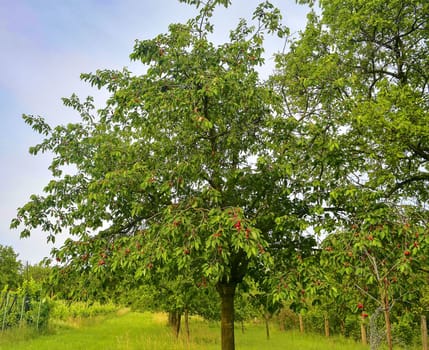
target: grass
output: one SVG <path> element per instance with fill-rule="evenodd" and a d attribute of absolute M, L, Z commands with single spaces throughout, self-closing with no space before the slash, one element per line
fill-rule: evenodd
<path fill-rule="evenodd" d="M 191 341 L 189 345 L 183 335 L 179 340 L 174 338 L 169 328 L 165 326 L 166 322 L 166 316 L 161 314 L 126 312 L 122 311 L 114 315 L 96 317 L 88 319 L 54 323 L 45 335 L 36 336 L 31 330 L 19 329 L 0 333 L 0 350 L 42 350 L 46 349 L 77 350 L 143 350 L 147 349 L 164 350 L 220 350 L 220 329 L 219 324 L 206 322 L 195 318 L 191 319 Z M 288 349 L 311 350 L 368 350 L 369 348 L 350 340 L 337 337 L 327 338 L 320 336 L 307 334 L 303 335 L 294 331 L 281 332 L 273 327 L 270 340 L 266 340 L 264 327 L 262 325 L 250 324 L 243 335 L 240 328 L 236 328 L 236 350 L 258 350 L 263 349 L 278 350 Z"/>

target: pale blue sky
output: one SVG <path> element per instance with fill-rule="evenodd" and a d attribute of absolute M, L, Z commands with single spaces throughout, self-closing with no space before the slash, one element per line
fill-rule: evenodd
<path fill-rule="evenodd" d="M 31 194 L 40 192 L 50 179 L 48 168 L 50 156 L 44 155 L 35 157 L 28 154 L 28 148 L 42 139 L 24 123 L 21 117 L 23 113 L 41 115 L 54 125 L 77 121 L 78 116 L 73 111 L 62 106 L 61 97 L 68 97 L 74 92 L 83 97 L 89 95 L 95 96 L 99 104 L 107 97 L 79 80 L 80 73 L 94 71 L 98 69 L 119 69 L 125 66 L 136 72 L 142 69 L 138 64 L 129 62 L 129 58 L 135 39 L 148 39 L 167 31 L 168 23 L 183 22 L 196 14 L 195 9 L 176 0 L 0 0 L 0 232 L 0 244 L 12 246 L 21 260 L 36 263 L 49 254 L 52 245 L 46 244 L 46 235 L 35 230 L 30 238 L 20 240 L 18 231 L 9 229 L 10 220 L 15 216 L 16 208 L 25 204 Z M 248 18 L 259 0 L 233 0 L 232 7 L 217 12 L 215 18 L 219 42 L 223 41 L 223 36 L 237 23 L 239 16 Z M 274 4 L 282 9 L 285 23 L 295 31 L 305 25 L 306 8 L 296 5 L 294 0 L 272 0 Z M 271 42 L 272 50 L 280 50 L 282 44 L 279 40 Z"/>

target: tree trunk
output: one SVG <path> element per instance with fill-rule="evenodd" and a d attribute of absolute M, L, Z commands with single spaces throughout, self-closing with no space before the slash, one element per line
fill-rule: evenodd
<path fill-rule="evenodd" d="M 386 290 L 384 296 L 384 314 L 386 329 L 387 344 L 389 350 L 393 350 L 393 345 L 391 329 L 390 314 L 390 308 L 388 295 Z"/>
<path fill-rule="evenodd" d="M 284 310 L 282 309 L 279 315 L 279 330 L 281 331 L 285 331 L 285 321 Z"/>
<path fill-rule="evenodd" d="M 344 337 L 345 335 L 345 321 L 346 320 L 342 319 L 340 321 L 340 332 Z"/>
<path fill-rule="evenodd" d="M 427 327 L 427 323 L 426 316 L 421 316 L 421 326 L 422 344 L 422 349 L 424 350 L 428 350 L 428 342 Z"/>
<path fill-rule="evenodd" d="M 190 336 L 189 319 L 189 311 L 186 307 L 184 314 L 185 322 L 185 327 L 186 335 L 188 343 L 190 342 Z"/>
<path fill-rule="evenodd" d="M 328 337 L 330 336 L 330 329 L 329 318 L 327 313 L 325 313 L 324 318 L 324 322 L 325 336 Z"/>
<path fill-rule="evenodd" d="M 177 316 L 176 312 L 170 311 L 168 315 L 168 325 L 172 327 L 174 327 L 176 323 L 176 316 Z"/>
<path fill-rule="evenodd" d="M 298 316 L 299 320 L 300 332 L 303 333 L 304 333 L 304 326 L 303 317 L 301 313 L 299 313 Z"/>
<path fill-rule="evenodd" d="M 176 338 L 178 338 L 180 333 L 181 321 L 181 313 L 177 312 L 177 320 L 175 330 L 175 334 Z"/>
<path fill-rule="evenodd" d="M 363 345 L 367 345 L 367 337 L 365 324 L 362 321 L 361 323 L 361 337 L 362 343 Z"/>
<path fill-rule="evenodd" d="M 268 341 L 270 338 L 270 331 L 269 322 L 270 316 L 268 312 L 266 312 L 265 315 L 265 321 L 266 333 L 266 337 Z"/>
<path fill-rule="evenodd" d="M 168 322 L 170 327 L 171 327 L 176 338 L 180 337 L 179 336 L 181 324 L 181 313 L 177 311 L 172 311 L 170 312 L 169 313 Z"/>
<path fill-rule="evenodd" d="M 234 298 L 236 286 L 236 283 L 228 282 L 219 282 L 217 285 L 217 289 L 221 299 L 221 350 L 235 350 L 234 320 Z"/>

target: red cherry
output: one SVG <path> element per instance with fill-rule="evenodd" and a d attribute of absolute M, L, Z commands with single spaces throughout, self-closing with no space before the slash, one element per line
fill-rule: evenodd
<path fill-rule="evenodd" d="M 241 222 L 239 221 L 237 221 L 234 225 L 234 226 L 239 232 L 241 229 Z"/>

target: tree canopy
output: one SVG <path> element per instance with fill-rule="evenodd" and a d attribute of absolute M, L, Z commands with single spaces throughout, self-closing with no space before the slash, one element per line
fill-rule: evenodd
<path fill-rule="evenodd" d="M 53 178 L 44 189 L 44 195 L 31 197 L 12 222 L 12 227 L 21 227 L 21 236 L 26 237 L 37 227 L 48 233 L 48 240 L 65 231 L 71 235 L 62 248 L 52 251 L 58 263 L 56 271 L 87 289 L 105 288 L 121 279 L 136 284 L 162 276 L 179 286 L 181 275 L 186 282 L 201 286 L 202 282 L 216 286 L 222 302 L 222 349 L 234 349 L 233 303 L 236 286 L 246 277 L 268 294 L 272 304 L 286 298 L 302 299 L 307 289 L 315 290 L 317 258 L 315 232 L 329 235 L 325 243 L 347 241 L 349 250 L 379 264 L 384 256 L 369 252 L 368 245 L 397 244 L 394 235 L 400 235 L 401 249 L 412 251 L 411 242 L 401 239 L 419 231 L 417 255 L 426 251 L 428 218 L 427 216 L 429 168 L 428 29 L 429 5 L 424 1 L 320 1 L 320 15 L 315 11 L 309 12 L 307 27 L 295 38 L 281 23 L 282 14 L 267 1 L 258 5 L 254 13 L 254 26 L 241 19 L 225 44 L 215 45 L 208 38 L 214 29 L 210 19 L 217 5 L 228 7 L 231 1 L 208 1 L 180 0 L 200 8 L 199 16 L 183 24 L 171 24 L 168 32 L 147 40 L 137 40 L 130 58 L 146 66 L 145 74 L 135 76 L 128 70 L 102 70 L 81 76 L 82 80 L 111 94 L 105 106 L 96 111 L 92 97 L 82 101 L 74 94 L 63 103 L 80 113 L 81 122 L 51 127 L 41 117 L 25 115 L 23 119 L 46 139 L 30 149 L 30 153 L 52 152 L 53 158 L 50 168 Z M 268 80 L 261 80 L 257 68 L 264 64 L 264 37 L 272 34 L 287 38 L 289 50 L 276 55 L 276 69 Z M 405 264 L 395 265 L 399 257 L 393 253 L 389 258 L 397 273 L 411 270 Z M 89 276 L 97 276 L 104 282 L 96 284 Z M 360 268 L 368 276 L 371 272 L 367 265 Z M 314 1 L 299 1 L 314 6 Z M 370 243 L 364 241 L 369 235 L 373 238 Z"/>

